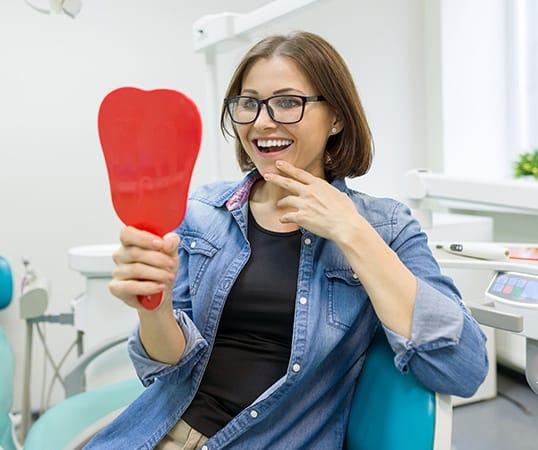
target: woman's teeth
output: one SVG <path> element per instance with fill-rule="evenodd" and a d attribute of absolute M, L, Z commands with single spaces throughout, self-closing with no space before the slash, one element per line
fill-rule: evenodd
<path fill-rule="evenodd" d="M 287 147 L 292 144 L 293 141 L 284 139 L 274 139 L 262 140 L 258 139 L 256 143 L 257 146 L 260 151 L 266 153 L 275 152 L 283 150 Z"/>

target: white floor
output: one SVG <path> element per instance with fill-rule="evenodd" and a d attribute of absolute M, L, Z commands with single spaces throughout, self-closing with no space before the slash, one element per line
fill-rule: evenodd
<path fill-rule="evenodd" d="M 533 393 L 527 384 L 523 374 L 499 367 L 498 374 L 498 395 L 495 399 L 454 407 L 452 450 L 538 450 L 538 394 Z"/>

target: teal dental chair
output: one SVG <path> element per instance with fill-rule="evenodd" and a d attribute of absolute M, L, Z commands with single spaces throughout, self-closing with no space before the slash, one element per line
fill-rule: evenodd
<path fill-rule="evenodd" d="M 0 449 L 5 450 L 15 450 L 15 446 L 12 437 L 12 428 L 9 414 L 11 410 L 13 398 L 14 362 L 14 356 L 9 341 L 0 326 Z"/>
<path fill-rule="evenodd" d="M 126 342 L 128 338 L 124 336 L 107 341 L 94 350 L 84 353 L 65 377 L 66 399 L 45 412 L 31 427 L 23 444 L 23 450 L 51 450 L 74 449 L 86 441 L 100 428 L 109 421 L 142 392 L 143 387 L 138 379 L 129 379 L 85 392 L 84 381 L 84 372 L 93 360 L 111 348 Z M 16 450 L 21 447 L 14 439 L 13 427 L 10 416 L 13 400 L 13 388 L 15 365 L 12 347 L 4 332 L 0 326 L 0 450 Z M 13 279 L 9 263 L 0 255 L 0 310 L 8 306 L 11 302 L 13 291 Z"/>
<path fill-rule="evenodd" d="M 371 345 L 356 387 L 349 418 L 345 449 L 350 450 L 451 450 L 452 419 L 451 397 L 434 393 L 424 387 L 411 372 L 402 376 L 396 369 L 393 361 L 394 355 L 380 326 Z M 24 450 L 58 450 L 78 448 L 114 417 L 143 391 L 143 387 L 138 379 L 130 379 L 88 391 L 84 390 L 84 372 L 94 359 L 112 347 L 125 343 L 127 337 L 120 337 L 106 342 L 97 349 L 84 354 L 65 378 L 66 399 L 48 410 L 32 425 L 24 443 Z M 12 349 L 4 333 L 0 327 L 0 450 L 15 450 L 9 413 L 12 407 L 13 393 L 14 361 Z M 6 260 L 0 256 L 0 310 L 10 304 L 13 289 L 11 272 Z"/>
<path fill-rule="evenodd" d="M 13 398 L 13 391 L 14 369 L 15 368 L 13 351 L 9 341 L 1 326 L 0 328 L 0 449 L 7 450 L 14 450 L 15 446 L 12 437 L 12 428 L 9 414 L 11 410 Z M 11 269 L 9 264 L 6 259 L 0 256 L 0 310 L 5 308 L 9 305 L 12 298 L 13 284 Z"/>
<path fill-rule="evenodd" d="M 353 450 L 451 450 L 452 417 L 451 398 L 428 390 L 410 373 L 403 375 L 394 367 L 394 355 L 386 339 L 385 333 L 380 326 L 371 345 L 356 387 L 349 418 L 345 449 Z M 88 391 L 84 387 L 84 372 L 94 359 L 115 346 L 124 344 L 127 338 L 123 336 L 106 342 L 96 349 L 84 353 L 65 377 L 66 399 L 48 410 L 31 426 L 24 443 L 24 450 L 58 450 L 79 448 L 97 431 L 106 424 L 145 389 L 138 379 L 133 378 Z M 16 450 L 12 437 L 9 413 L 12 405 L 14 364 L 13 353 L 6 336 L 0 327 L 0 443 L 0 450 Z M 0 256 L 0 309 L 9 305 L 13 289 L 11 271 L 6 261 Z"/>
<path fill-rule="evenodd" d="M 380 327 L 369 349 L 366 361 L 357 384 L 349 419 L 345 450 L 451 450 L 452 419 L 451 397 L 435 393 L 426 388 L 410 373 L 403 375 L 394 367 L 394 355 Z M 109 348 L 125 342 L 125 338 L 118 338 L 91 352 L 85 354 L 65 379 L 67 399 L 50 409 L 31 427 L 24 446 L 24 450 L 57 450 L 78 448 L 114 417 L 144 389 L 138 379 L 126 380 L 91 391 L 83 392 L 83 374 L 86 367 L 97 357 Z"/>
<path fill-rule="evenodd" d="M 394 365 L 394 354 L 388 343 L 384 332 L 380 326 L 368 351 L 366 359 L 356 387 L 349 418 L 345 449 L 350 450 L 450 450 L 452 430 L 452 405 L 450 396 L 438 394 L 428 389 L 411 373 L 401 374 Z"/>
<path fill-rule="evenodd" d="M 118 381 L 109 385 L 86 391 L 84 385 L 84 372 L 93 361 L 108 350 L 119 345 L 125 344 L 127 337 L 118 337 L 105 342 L 97 348 L 84 353 L 65 377 L 66 399 L 46 411 L 30 428 L 24 443 L 24 450 L 63 450 L 79 448 L 85 443 L 101 428 L 109 422 L 142 392 L 144 388 L 140 381 L 136 378 Z"/>

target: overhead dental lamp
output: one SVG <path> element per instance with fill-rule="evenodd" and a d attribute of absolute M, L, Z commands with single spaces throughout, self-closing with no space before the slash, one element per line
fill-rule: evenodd
<path fill-rule="evenodd" d="M 29 6 L 35 10 L 44 14 L 49 14 L 53 12 L 57 14 L 63 14 L 67 15 L 72 18 L 76 17 L 80 11 L 82 6 L 82 0 L 24 0 Z"/>

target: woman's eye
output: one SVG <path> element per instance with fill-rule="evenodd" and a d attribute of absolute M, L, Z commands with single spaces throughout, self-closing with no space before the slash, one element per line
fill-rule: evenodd
<path fill-rule="evenodd" d="M 251 99 L 243 99 L 239 104 L 240 108 L 245 109 L 253 110 L 257 109 L 258 105 L 258 104 L 255 100 Z"/>
<path fill-rule="evenodd" d="M 301 105 L 301 101 L 299 98 L 291 97 L 282 97 L 284 98 L 279 98 L 277 102 L 277 106 L 280 108 L 287 109 L 298 107 Z"/>

